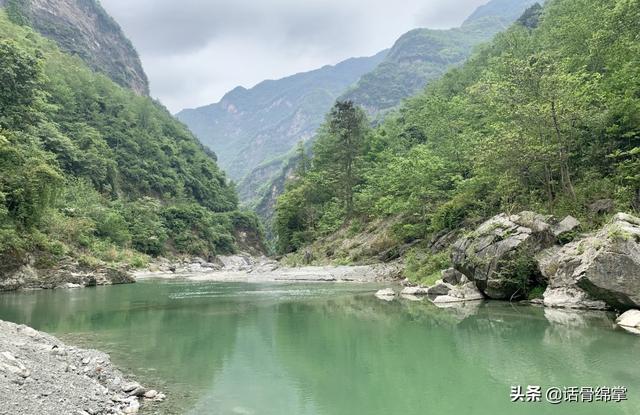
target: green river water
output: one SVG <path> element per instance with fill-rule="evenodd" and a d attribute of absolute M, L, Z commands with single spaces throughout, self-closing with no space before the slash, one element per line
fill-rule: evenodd
<path fill-rule="evenodd" d="M 640 338 L 614 328 L 612 315 L 601 313 L 569 312 L 491 302 L 451 309 L 440 309 L 431 304 L 396 300 L 388 303 L 373 297 L 377 285 L 341 284 L 256 284 L 170 281 L 147 281 L 132 285 L 8 294 L 0 295 L 0 319 L 31 325 L 77 345 L 110 352 L 113 361 L 125 372 L 168 395 L 167 401 L 146 413 L 176 414 L 265 415 L 500 415 L 521 414 L 640 415 Z M 510 390 L 512 385 L 539 385 L 544 387 L 627 386 L 629 401 L 618 403 L 511 403 Z"/>

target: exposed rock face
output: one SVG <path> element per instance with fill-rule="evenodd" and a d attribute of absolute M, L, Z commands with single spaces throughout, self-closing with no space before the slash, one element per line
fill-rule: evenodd
<path fill-rule="evenodd" d="M 523 212 L 516 215 L 500 214 L 484 223 L 473 233 L 460 239 L 453 245 L 452 256 L 454 268 L 476 284 L 479 290 L 488 297 L 494 299 L 506 300 L 526 294 L 525 287 L 531 280 L 540 277 L 534 258 L 535 254 L 553 245 L 556 239 L 550 222 L 553 218 L 529 212 Z"/>
<path fill-rule="evenodd" d="M 120 85 L 131 89 L 141 95 L 148 95 L 149 91 L 148 81 L 136 51 L 119 26 L 95 0 L 31 0 L 19 2 L 20 12 L 31 27 L 44 36 L 56 42 L 63 51 L 78 56 L 97 72 L 103 73 Z"/>
<path fill-rule="evenodd" d="M 32 264 L 25 264 L 16 271 L 5 275 L 0 274 L 0 292 L 26 289 L 43 288 L 47 289 L 60 288 L 76 288 L 89 286 L 134 283 L 135 279 L 129 269 L 125 267 L 113 267 L 107 266 L 95 269 L 85 269 L 72 259 L 62 260 L 54 269 L 38 269 Z"/>
<path fill-rule="evenodd" d="M 466 277 L 461 273 L 453 268 L 451 268 L 446 270 L 442 271 L 442 281 L 449 284 L 456 285 L 466 282 Z"/>
<path fill-rule="evenodd" d="M 568 293 L 573 299 L 563 299 L 560 303 L 570 302 L 575 307 L 593 308 L 594 300 L 596 305 L 606 304 L 614 308 L 625 309 L 640 307 L 640 219 L 630 215 L 618 213 L 610 223 L 597 232 L 559 248 L 553 249 L 542 254 L 539 258 L 540 269 L 549 282 L 549 286 L 545 295 L 545 305 L 558 305 L 558 298 Z"/>

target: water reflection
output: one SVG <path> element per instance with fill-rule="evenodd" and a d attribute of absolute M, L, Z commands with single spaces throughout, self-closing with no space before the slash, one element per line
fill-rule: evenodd
<path fill-rule="evenodd" d="M 0 296 L 0 318 L 28 324 L 83 344 L 109 351 L 118 364 L 136 373 L 140 378 L 168 392 L 170 399 L 160 413 L 227 414 L 373 415 L 442 413 L 497 414 L 540 414 L 541 406 L 510 404 L 509 391 L 510 385 L 577 386 L 629 386 L 631 400 L 625 404 L 562 406 L 552 408 L 554 414 L 638 414 L 639 364 L 634 358 L 640 350 L 640 339 L 612 328 L 612 317 L 605 313 L 570 312 L 497 303 L 465 303 L 441 309 L 426 301 L 395 300 L 386 304 L 372 295 L 380 287 L 344 284 L 309 285 L 293 284 L 264 285 L 168 282 L 149 282 L 136 285 L 73 291 L 41 292 Z"/>

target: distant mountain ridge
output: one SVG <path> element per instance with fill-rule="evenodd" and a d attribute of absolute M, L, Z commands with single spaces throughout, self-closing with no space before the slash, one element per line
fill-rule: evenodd
<path fill-rule="evenodd" d="M 310 139 L 324 119 L 324 115 L 330 108 L 339 94 L 382 61 L 387 52 L 383 51 L 372 57 L 354 58 L 341 62 L 334 66 L 326 66 L 317 70 L 298 74 L 281 79 L 264 81 L 250 89 L 238 87 L 226 94 L 220 102 L 199 108 L 184 110 L 177 114 L 178 118 L 187 124 L 203 143 L 215 151 L 221 165 L 235 180 L 240 181 L 254 168 L 269 160 L 283 155 L 299 142 Z"/>
<path fill-rule="evenodd" d="M 460 27 L 446 30 L 414 29 L 401 36 L 390 49 L 360 63 L 360 69 L 370 66 L 368 71 L 351 71 L 351 82 L 344 82 L 342 90 L 330 92 L 317 88 L 315 77 L 326 72 L 328 67 L 276 81 L 266 81 L 249 90 L 239 87 L 228 93 L 219 103 L 178 113 L 178 117 L 187 124 L 200 140 L 218 154 L 219 164 L 237 181 L 240 200 L 268 222 L 272 214 L 278 195 L 282 193 L 286 179 L 292 172 L 295 165 L 295 144 L 300 141 L 310 142 L 328 110 L 336 99 L 349 99 L 364 107 L 372 117 L 379 119 L 395 108 L 405 99 L 421 91 L 430 82 L 438 78 L 450 68 L 464 63 L 478 45 L 490 40 L 493 36 L 511 25 L 532 5 L 544 1 L 528 0 L 492 0 L 474 11 Z M 296 96 L 319 97 L 313 105 L 302 106 L 299 101 L 281 98 L 288 97 L 290 89 L 294 89 Z M 286 112 L 279 113 L 284 102 L 288 103 Z M 300 77 L 306 82 L 293 82 Z M 334 71 L 347 62 L 335 66 Z M 282 88 L 282 93 L 278 94 L 278 88 Z"/>
<path fill-rule="evenodd" d="M 0 7 L 6 7 L 9 17 L 16 23 L 29 26 L 45 37 L 55 41 L 63 51 L 79 57 L 93 70 L 104 74 L 121 86 L 131 89 L 140 95 L 149 95 L 148 79 L 142 67 L 141 61 L 135 49 L 118 24 L 102 7 L 97 0 L 0 0 Z"/>
<path fill-rule="evenodd" d="M 417 29 L 408 32 L 399 38 L 391 49 L 382 63 L 370 73 L 363 76 L 358 83 L 340 97 L 340 99 L 351 100 L 365 108 L 371 116 L 378 117 L 399 105 L 402 100 L 418 93 L 430 82 L 438 78 L 452 67 L 460 65 L 470 56 L 476 46 L 489 40 L 508 27 L 521 16 L 524 11 L 538 0 L 493 0 L 478 8 L 460 27 L 445 30 Z"/>

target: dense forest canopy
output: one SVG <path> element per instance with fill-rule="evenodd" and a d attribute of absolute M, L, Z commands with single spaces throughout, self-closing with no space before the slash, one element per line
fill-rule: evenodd
<path fill-rule="evenodd" d="M 379 127 L 365 133 L 352 169 L 353 208 L 344 197 L 344 173 L 316 156 L 301 169 L 278 202 L 276 224 L 279 251 L 289 253 L 349 225 L 357 232 L 358 223 L 387 218 L 400 218 L 394 231 L 398 244 L 426 238 L 449 230 L 465 228 L 501 211 L 513 212 L 525 209 L 559 215 L 571 214 L 593 224 L 599 219 L 589 206 L 600 200 L 612 200 L 618 210 L 640 211 L 640 0 L 551 0 L 542 8 L 534 5 L 513 27 L 479 50 L 467 64 L 450 72 L 387 117 Z M 335 158 L 344 153 L 344 141 L 350 133 L 333 133 L 329 127 L 337 121 L 335 109 L 328 117 L 313 153 L 333 153 Z M 351 136 L 364 134 L 359 129 L 351 131 Z M 350 103 L 338 103 L 336 108 Z"/>
<path fill-rule="evenodd" d="M 238 212 L 236 191 L 217 166 L 214 155 L 203 147 L 186 128 L 158 103 L 118 86 L 105 76 L 94 73 L 80 59 L 61 53 L 54 43 L 43 38 L 27 27 L 15 25 L 0 10 L 0 262 L 3 268 L 19 265 L 28 253 L 36 253 L 37 261 L 52 261 L 65 256 L 77 256 L 88 265 L 110 262 L 128 262 L 139 266 L 145 259 L 144 254 L 186 253 L 206 256 L 235 250 L 234 230 L 239 227 L 257 230 L 257 222 L 254 216 Z"/>

